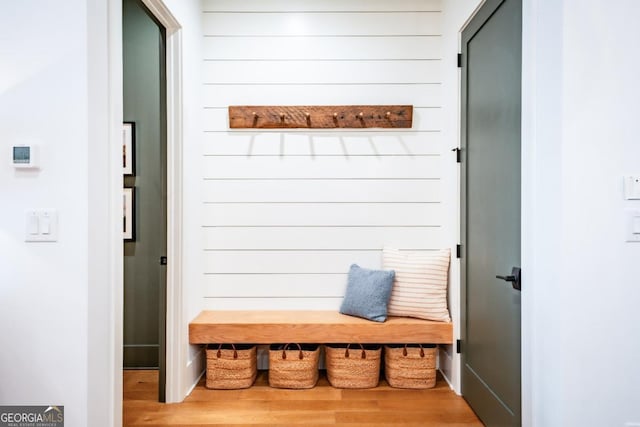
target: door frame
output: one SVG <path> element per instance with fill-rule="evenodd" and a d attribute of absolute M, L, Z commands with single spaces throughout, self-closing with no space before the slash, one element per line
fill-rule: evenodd
<path fill-rule="evenodd" d="M 179 402 L 183 401 L 182 372 L 181 366 L 185 366 L 185 355 L 181 321 L 183 316 L 182 293 L 182 145 L 182 42 L 181 26 L 162 0 L 141 0 L 166 31 L 166 71 L 167 163 L 167 268 L 165 298 L 166 303 L 165 334 L 165 395 L 167 403 Z M 162 362 L 163 355 L 159 355 Z"/>
<path fill-rule="evenodd" d="M 94 282 L 103 277 L 104 295 L 89 296 L 89 336 L 104 336 L 104 357 L 91 356 L 88 363 L 100 368 L 109 367 L 107 372 L 97 370 L 89 379 L 89 394 L 95 394 L 97 398 L 89 398 L 89 413 L 102 413 L 106 425 L 120 426 L 122 422 L 123 323 L 124 289 L 121 217 L 123 208 L 121 190 L 123 182 L 121 164 L 122 143 L 121 134 L 123 116 L 122 19 L 122 0 L 108 0 L 102 7 L 95 6 L 89 15 L 90 27 L 103 29 L 101 33 L 95 32 L 90 42 L 90 52 L 99 52 L 106 68 L 93 72 L 101 81 L 93 85 L 96 91 L 104 87 L 100 83 L 105 82 L 107 88 L 98 99 L 104 102 L 106 121 L 101 129 L 90 129 L 94 138 L 105 136 L 105 144 L 108 148 L 109 157 L 104 186 L 110 196 L 105 206 L 95 207 L 104 209 L 104 215 L 98 217 L 109 224 L 107 245 L 96 237 L 96 242 L 90 241 L 93 251 L 103 256 L 102 262 L 108 266 L 105 271 L 90 266 L 90 279 Z M 182 332 L 183 317 L 182 250 L 183 235 L 182 222 L 182 154 L 183 140 L 182 73 L 182 41 L 181 26 L 162 0 L 142 0 L 145 5 L 166 30 L 167 175 L 167 256 L 170 261 L 167 266 L 166 323 L 166 403 L 181 402 L 184 397 L 183 372 L 186 362 L 187 335 Z"/>

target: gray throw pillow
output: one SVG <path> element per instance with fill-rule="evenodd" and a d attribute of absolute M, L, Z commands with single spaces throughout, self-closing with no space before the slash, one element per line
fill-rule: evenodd
<path fill-rule="evenodd" d="M 384 322 L 387 317 L 387 308 L 395 276 L 394 270 L 374 270 L 362 268 L 355 264 L 352 264 L 349 271 L 347 289 L 340 309 L 340 313 L 359 317 L 379 322 Z"/>

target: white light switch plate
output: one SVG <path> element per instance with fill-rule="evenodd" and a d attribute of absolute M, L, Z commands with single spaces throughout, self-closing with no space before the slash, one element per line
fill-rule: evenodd
<path fill-rule="evenodd" d="M 58 214 L 56 209 L 34 209 L 25 211 L 25 242 L 54 242 L 58 240 Z"/>
<path fill-rule="evenodd" d="M 635 176 L 624 176 L 624 198 L 627 200 L 640 200 L 640 174 Z"/>
<path fill-rule="evenodd" d="M 627 242 L 640 242 L 640 210 L 627 210 L 626 213 L 625 225 L 626 239 Z"/>

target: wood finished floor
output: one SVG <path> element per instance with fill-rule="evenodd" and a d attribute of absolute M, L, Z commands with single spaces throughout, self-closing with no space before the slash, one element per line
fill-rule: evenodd
<path fill-rule="evenodd" d="M 239 426 L 243 425 L 284 426 L 303 424 L 309 427 L 317 425 L 377 426 L 483 426 L 463 399 L 450 390 L 445 381 L 439 376 L 435 388 L 427 390 L 409 390 L 393 389 L 382 379 L 378 388 L 365 390 L 343 390 L 331 388 L 322 372 L 318 386 L 309 390 L 289 390 L 273 389 L 268 386 L 267 371 L 261 371 L 254 386 L 245 390 L 218 391 L 205 389 L 203 379 L 182 404 L 162 404 L 157 402 L 157 371 L 124 371 L 123 426 Z"/>

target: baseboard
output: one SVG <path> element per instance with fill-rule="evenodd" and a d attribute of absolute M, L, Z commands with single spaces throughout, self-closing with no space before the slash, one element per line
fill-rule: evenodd
<path fill-rule="evenodd" d="M 205 372 L 205 363 L 206 359 L 204 346 L 199 351 L 195 352 L 192 357 L 187 364 L 186 369 L 186 376 L 184 384 L 187 386 L 184 395 L 186 398 L 193 390 L 195 388 Z"/>
<path fill-rule="evenodd" d="M 453 372 L 453 358 L 451 354 L 447 350 L 444 346 L 440 346 L 438 353 L 438 368 L 442 374 L 443 377 L 448 384 L 450 388 L 459 394 L 455 388 L 451 376 Z"/>

